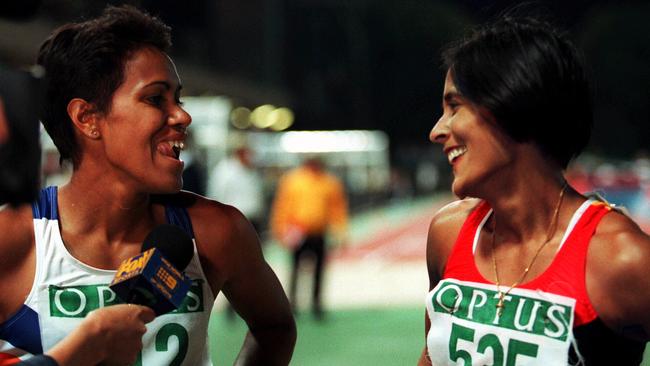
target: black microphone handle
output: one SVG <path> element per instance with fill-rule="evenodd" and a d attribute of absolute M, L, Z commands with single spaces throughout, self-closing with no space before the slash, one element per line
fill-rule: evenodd
<path fill-rule="evenodd" d="M 131 291 L 130 296 L 127 302 L 129 304 L 141 305 L 144 306 L 151 307 L 158 301 L 152 293 L 148 293 L 149 296 L 147 296 L 142 289 L 136 287 Z"/>

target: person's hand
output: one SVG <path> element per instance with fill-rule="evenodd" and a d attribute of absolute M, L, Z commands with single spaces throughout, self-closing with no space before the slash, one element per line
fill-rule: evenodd
<path fill-rule="evenodd" d="M 104 344 L 107 348 L 106 358 L 101 364 L 106 366 L 113 365 L 129 365 L 133 364 L 142 348 L 142 336 L 147 332 L 146 324 L 150 322 L 155 318 L 155 314 L 153 310 L 144 306 L 128 304 L 122 304 L 98 309 L 90 313 L 87 317 L 87 321 L 92 322 L 91 327 L 94 327 L 102 336 Z"/>
<path fill-rule="evenodd" d="M 133 364 L 142 348 L 142 337 L 146 331 L 146 324 L 155 319 L 155 313 L 150 308 L 142 306 L 129 304 L 119 304 L 98 309 L 90 312 L 77 329 L 48 352 L 61 366 L 75 365 L 75 366 L 100 364 L 108 366 L 129 365 Z"/>

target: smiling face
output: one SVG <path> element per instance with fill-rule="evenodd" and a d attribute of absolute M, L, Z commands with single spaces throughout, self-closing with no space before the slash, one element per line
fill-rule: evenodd
<path fill-rule="evenodd" d="M 488 111 L 482 110 L 462 96 L 455 86 L 450 71 L 446 77 L 443 95 L 443 114 L 433 128 L 430 134 L 430 140 L 435 143 L 440 143 L 449 162 L 452 166 L 454 177 L 452 188 L 453 193 L 461 198 L 469 196 L 480 197 L 480 191 L 486 182 L 495 177 L 495 173 L 502 171 L 514 160 L 514 141 L 504 134 L 496 124 L 488 121 L 490 115 Z"/>
<path fill-rule="evenodd" d="M 114 93 L 110 109 L 107 114 L 100 117 L 98 122 L 103 146 L 103 156 L 109 166 L 109 173 L 115 173 L 120 183 L 133 184 L 133 188 L 151 193 L 174 193 L 182 187 L 182 177 L 183 163 L 179 158 L 180 151 L 183 147 L 186 135 L 185 130 L 191 122 L 191 116 L 181 107 L 180 96 L 181 84 L 174 65 L 167 55 L 153 47 L 145 47 L 135 52 L 125 65 L 124 81 Z"/>

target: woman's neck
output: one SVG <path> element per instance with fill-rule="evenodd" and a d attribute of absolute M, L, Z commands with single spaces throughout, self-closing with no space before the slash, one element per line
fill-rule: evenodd
<path fill-rule="evenodd" d="M 107 177 L 86 177 L 80 174 L 73 174 L 70 182 L 60 188 L 58 193 L 59 211 L 66 231 L 76 233 L 95 233 L 105 237 L 108 242 L 118 241 L 134 232 L 139 232 L 144 227 L 152 226 L 154 221 L 149 194 L 135 192 L 125 185 L 118 182 L 107 182 Z"/>
<path fill-rule="evenodd" d="M 544 238 L 548 236 L 549 226 L 556 215 L 560 217 L 567 205 L 567 199 L 562 192 L 566 184 L 561 169 L 541 158 L 535 159 L 534 155 L 532 159 L 522 159 L 517 161 L 509 171 L 494 177 L 486 186 L 482 193 L 482 198 L 486 200 L 493 209 L 490 226 L 493 227 L 495 218 L 498 223 L 498 235 L 506 241 L 519 243 L 534 241 L 538 238 Z M 567 186 L 565 194 L 570 197 L 576 193 Z M 560 200 L 564 201 L 561 205 L 557 205 Z"/>

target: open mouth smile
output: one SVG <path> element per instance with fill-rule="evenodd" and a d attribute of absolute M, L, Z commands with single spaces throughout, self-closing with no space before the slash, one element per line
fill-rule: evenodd
<path fill-rule="evenodd" d="M 185 143 L 181 140 L 171 140 L 169 141 L 165 141 L 158 144 L 157 151 L 163 155 L 174 159 L 179 160 L 181 151 L 185 149 Z"/>
<path fill-rule="evenodd" d="M 467 148 L 463 146 L 459 146 L 451 149 L 447 152 L 447 157 L 450 164 L 453 164 L 454 161 L 465 153 L 467 152 Z"/>
<path fill-rule="evenodd" d="M 170 145 L 174 154 L 175 159 L 179 159 L 181 151 L 183 150 L 185 146 L 183 141 L 175 140 L 177 141 L 170 141 L 168 142 Z"/>

